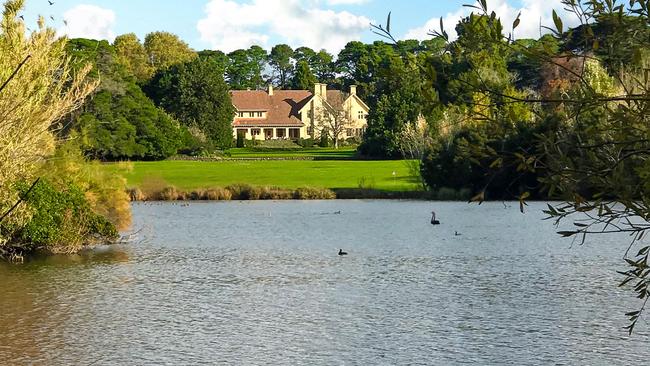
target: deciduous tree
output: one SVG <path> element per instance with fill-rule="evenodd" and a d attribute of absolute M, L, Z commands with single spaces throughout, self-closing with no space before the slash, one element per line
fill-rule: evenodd
<path fill-rule="evenodd" d="M 182 41 L 177 35 L 167 32 L 153 32 L 146 35 L 144 43 L 144 47 L 147 53 L 149 64 L 156 70 L 163 70 L 175 65 L 190 61 L 198 56 L 184 41 Z"/>
<path fill-rule="evenodd" d="M 135 76 L 139 83 L 147 82 L 153 74 L 154 68 L 149 61 L 148 55 L 143 45 L 134 33 L 128 33 L 115 38 L 113 45 L 121 63 L 124 64 L 128 71 Z"/>

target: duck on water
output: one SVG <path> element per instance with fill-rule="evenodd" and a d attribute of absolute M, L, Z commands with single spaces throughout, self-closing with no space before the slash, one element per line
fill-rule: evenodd
<path fill-rule="evenodd" d="M 432 211 L 432 215 L 431 222 L 432 225 L 439 225 L 440 223 L 440 221 L 436 220 L 436 215 L 434 211 Z"/>
<path fill-rule="evenodd" d="M 338 254 L 339 256 L 348 255 L 348 253 L 343 251 L 344 250 L 340 249 L 339 250 Z"/>

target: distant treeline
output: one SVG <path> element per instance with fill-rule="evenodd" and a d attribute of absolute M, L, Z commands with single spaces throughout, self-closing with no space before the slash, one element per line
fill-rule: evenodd
<path fill-rule="evenodd" d="M 196 52 L 175 35 L 163 32 L 148 33 L 143 43 L 133 34 L 118 36 L 113 43 L 75 38 L 69 41 L 68 51 L 80 65 L 88 61 L 95 65 L 94 74 L 101 79 L 101 85 L 81 111 L 72 116 L 67 131 L 80 135 L 86 155 L 103 160 L 134 159 L 157 160 L 176 154 L 201 155 L 232 146 L 231 122 L 234 113 L 228 91 L 232 89 L 262 89 L 269 83 L 281 88 L 310 89 L 315 82 L 327 83 L 330 87 L 344 89 L 353 84 L 358 85 L 358 93 L 370 106 L 367 131 L 359 148 L 360 155 L 376 158 L 409 158 L 422 160 L 420 168 L 424 182 L 434 191 L 443 188 L 468 189 L 474 192 L 491 191 L 490 197 L 516 197 L 526 190 L 540 196 L 537 172 L 522 167 L 515 158 L 511 161 L 495 158 L 497 152 L 510 151 L 523 156 L 534 150 L 540 136 L 558 127 L 564 121 L 557 108 L 525 103 L 528 99 L 549 98 L 572 91 L 577 81 L 573 75 L 587 70 L 592 83 L 600 83 L 634 56 L 628 47 L 617 50 L 608 35 L 611 20 L 603 17 L 588 29 L 580 27 L 537 39 L 508 40 L 498 20 L 485 16 L 472 15 L 460 21 L 456 27 L 457 39 L 449 43 L 441 35 L 424 41 L 408 40 L 393 42 L 376 41 L 370 44 L 350 42 L 336 55 L 303 47 L 294 49 L 284 44 L 274 46 L 269 52 L 257 45 L 227 53 L 210 50 Z M 589 55 L 588 61 L 561 58 L 569 53 Z M 593 37 L 601 40 L 599 47 L 593 47 Z M 642 25 L 636 32 L 649 32 Z"/>

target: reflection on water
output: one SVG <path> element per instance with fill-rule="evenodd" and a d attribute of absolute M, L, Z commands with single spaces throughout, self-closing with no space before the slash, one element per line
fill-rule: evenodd
<path fill-rule="evenodd" d="M 645 328 L 631 338 L 626 337 L 624 312 L 637 307 L 630 293 L 615 287 L 627 238 L 610 237 L 579 247 L 557 237 L 552 226 L 540 221 L 539 204 L 524 216 L 498 203 L 481 207 L 452 203 L 377 201 L 330 201 L 326 202 L 258 202 L 194 203 L 187 207 L 171 204 L 135 204 L 136 228 L 147 228 L 146 240 L 140 244 L 87 251 L 72 257 L 59 256 L 38 258 L 23 265 L 0 265 L 0 359 L 10 365 L 73 365 L 322 364 L 509 364 L 613 365 L 649 357 Z M 433 205 L 443 225 L 435 228 L 428 223 Z M 336 255 L 340 247 L 351 254 L 343 258 Z"/>

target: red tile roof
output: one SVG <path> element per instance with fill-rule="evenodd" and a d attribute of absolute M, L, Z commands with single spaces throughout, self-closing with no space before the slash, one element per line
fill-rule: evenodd
<path fill-rule="evenodd" d="M 267 117 L 262 119 L 253 119 L 235 118 L 233 125 L 237 127 L 277 126 L 300 127 L 304 126 L 303 122 L 300 120 L 298 112 L 303 107 L 310 101 L 313 95 L 310 91 L 304 90 L 276 90 L 271 97 L 266 91 L 231 91 L 233 105 L 240 111 L 267 111 Z"/>

